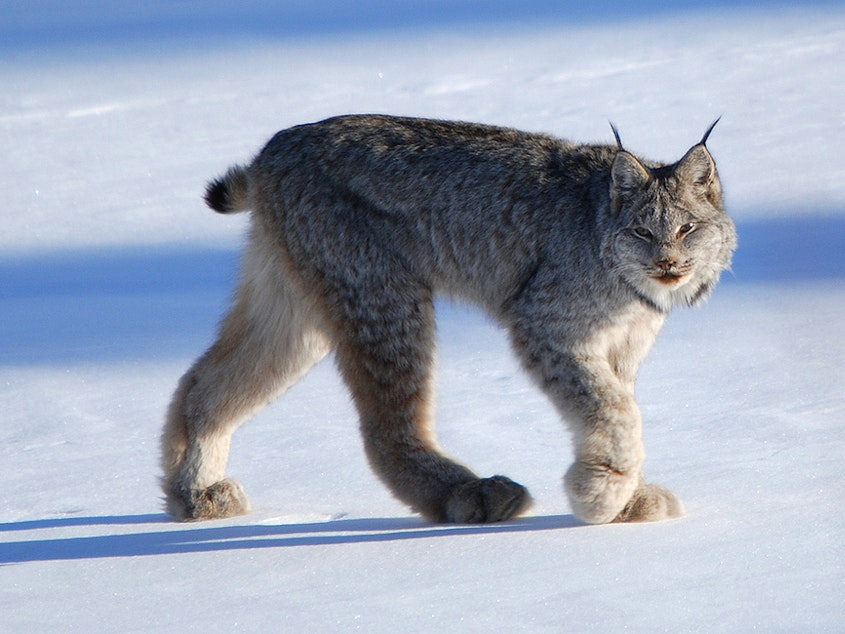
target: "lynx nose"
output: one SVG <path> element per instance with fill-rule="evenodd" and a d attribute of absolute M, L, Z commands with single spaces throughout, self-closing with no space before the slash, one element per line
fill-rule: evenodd
<path fill-rule="evenodd" d="M 655 261 L 656 266 L 663 271 L 668 271 L 676 265 L 676 260 L 665 256 L 660 258 Z"/>

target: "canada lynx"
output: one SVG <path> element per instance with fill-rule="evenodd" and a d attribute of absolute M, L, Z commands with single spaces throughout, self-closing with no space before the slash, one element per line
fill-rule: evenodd
<path fill-rule="evenodd" d="M 474 124 L 379 116 L 346 116 L 280 131 L 248 166 L 237 166 L 207 188 L 206 202 L 221 213 L 252 209 L 251 232 L 237 294 L 216 341 L 182 378 L 170 407 L 161 444 L 168 512 L 181 519 L 219 518 L 249 512 L 249 503 L 240 484 L 224 477 L 232 434 L 254 411 L 291 386 L 331 350 L 355 401 L 367 456 L 374 470 L 398 498 L 431 520 L 443 522 L 493 522 L 515 517 L 531 505 L 527 489 L 503 476 L 481 478 L 440 451 L 432 430 L 433 369 L 435 337 L 434 296 L 443 294 L 477 303 L 508 331 L 517 357 L 558 409 L 573 435 L 575 460 L 563 479 L 574 513 L 588 523 L 656 520 L 683 515 L 682 503 L 669 491 L 644 480 L 641 417 L 633 392 L 638 369 L 672 306 L 700 303 L 714 287 L 737 245 L 734 225 L 724 211 L 716 166 L 705 144 L 711 129 L 675 164 L 646 162 L 623 149 L 615 129 L 616 145 L 580 145 L 548 136 Z"/>

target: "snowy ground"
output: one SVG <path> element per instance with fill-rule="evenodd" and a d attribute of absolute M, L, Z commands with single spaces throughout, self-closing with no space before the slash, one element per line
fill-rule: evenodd
<path fill-rule="evenodd" d="M 842 631 L 845 626 L 845 283 L 845 171 L 841 157 L 845 116 L 845 10 L 833 4 L 726 9 L 713 2 L 664 11 L 657 0 L 639 17 L 629 10 L 579 11 L 573 20 L 541 1 L 519 11 L 493 1 L 498 17 L 483 24 L 470 19 L 475 3 L 454 3 L 443 23 L 421 10 L 383 15 L 374 0 L 358 29 L 344 29 L 326 0 L 278 31 L 258 20 L 263 2 L 252 0 L 241 23 L 222 10 L 197 20 L 168 13 L 176 4 L 151 2 L 147 13 L 108 21 L 97 8 L 71 14 L 59 2 L 35 2 L 11 13 L 0 49 L 0 182 L 3 192 L 0 238 L 0 616 L 3 631 L 478 631 Z M 627 147 L 653 158 L 676 160 L 718 115 L 725 115 L 710 140 L 741 236 L 735 266 L 706 308 L 674 314 L 640 375 L 639 396 L 646 417 L 647 474 L 681 494 L 689 514 L 680 521 L 643 525 L 587 527 L 571 516 L 559 480 L 571 457 L 568 438 L 550 406 L 520 373 L 500 333 L 471 308 L 442 305 L 439 436 L 445 448 L 484 474 L 504 473 L 529 486 L 537 502 L 530 516 L 515 522 L 483 527 L 427 525 L 390 497 L 366 467 L 350 402 L 329 361 L 237 434 L 229 472 L 244 482 L 257 510 L 246 518 L 192 525 L 172 523 L 161 511 L 157 481 L 158 436 L 165 407 L 179 376 L 210 341 L 232 285 L 245 218 L 214 216 L 200 204 L 204 182 L 234 162 L 248 159 L 277 129 L 334 114 L 371 111 L 475 120 L 550 132 L 580 140 L 611 140 L 608 118 L 618 124 Z M 185 40 L 173 35 L 193 24 Z"/>

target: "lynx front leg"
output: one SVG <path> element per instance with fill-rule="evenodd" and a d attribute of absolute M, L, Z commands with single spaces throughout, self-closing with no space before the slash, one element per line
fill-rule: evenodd
<path fill-rule="evenodd" d="M 403 285 L 402 292 L 392 293 L 387 283 L 372 293 L 356 293 L 354 306 L 345 307 L 355 315 L 348 323 L 338 347 L 338 363 L 351 390 L 359 413 L 366 452 L 372 467 L 397 497 L 431 520 L 439 522 L 476 523 L 506 520 L 524 511 L 531 503 L 526 488 L 503 476 L 480 478 L 468 469 L 445 456 L 438 447 L 431 429 L 432 371 L 434 352 L 434 315 L 430 294 L 423 290 L 412 302 L 400 299 L 409 295 L 409 285 Z"/>
<path fill-rule="evenodd" d="M 514 345 L 529 371 L 552 399 L 573 432 L 575 460 L 564 477 L 565 489 L 575 514 L 588 523 L 651 521 L 676 517 L 683 514 L 682 506 L 672 493 L 661 487 L 645 483 L 642 474 L 642 466 L 645 456 L 642 440 L 641 416 L 633 394 L 633 377 L 637 371 L 633 368 L 612 367 L 606 337 L 601 340 L 602 345 L 591 345 L 588 338 L 583 338 L 576 353 L 559 344 L 573 338 L 566 332 L 549 333 L 543 325 L 537 326 L 529 322 L 528 328 L 518 323 L 512 330 Z"/>
<path fill-rule="evenodd" d="M 589 523 L 605 523 L 613 521 L 631 499 L 640 482 L 642 463 L 645 457 L 641 439 L 641 425 L 639 412 L 633 399 L 606 386 L 599 388 L 593 384 L 592 389 L 597 390 L 593 411 L 577 412 L 578 407 L 568 407 L 567 412 L 575 443 L 575 461 L 564 476 L 565 488 L 575 515 Z M 576 394 L 571 394 L 567 400 L 571 402 L 580 400 Z"/>
<path fill-rule="evenodd" d="M 574 512 L 585 521 L 591 523 L 655 521 L 683 516 L 683 506 L 671 492 L 657 485 L 646 483 L 642 474 L 642 465 L 645 455 L 642 443 L 641 416 L 631 392 L 613 376 L 598 370 L 591 374 L 581 367 L 572 373 L 583 378 L 574 380 L 574 384 L 583 386 L 568 395 L 570 417 L 575 438 L 575 461 L 565 475 L 564 484 Z M 585 393 L 591 394 L 590 398 L 583 399 Z"/>
<path fill-rule="evenodd" d="M 593 376 L 591 382 L 594 402 L 578 415 L 570 405 L 569 410 L 575 437 L 575 461 L 566 474 L 564 480 L 566 490 L 575 514 L 588 523 L 655 521 L 683 516 L 683 506 L 671 492 L 657 485 L 646 483 L 642 474 L 642 465 L 645 455 L 641 438 L 641 416 L 632 395 L 611 378 L 605 383 Z M 577 390 L 575 394 L 570 394 L 567 401 L 578 403 L 584 390 Z"/>
<path fill-rule="evenodd" d="M 641 479 L 630 500 L 619 514 L 614 518 L 613 522 L 637 522 L 656 521 L 681 517 L 685 514 L 683 503 L 670 491 L 659 485 L 648 483 Z"/>

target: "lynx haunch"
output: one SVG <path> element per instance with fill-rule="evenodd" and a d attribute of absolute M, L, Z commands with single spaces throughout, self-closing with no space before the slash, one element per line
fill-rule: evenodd
<path fill-rule="evenodd" d="M 589 523 L 660 520 L 684 514 L 676 495 L 643 479 L 642 419 L 633 393 L 637 372 L 671 308 L 705 300 L 730 262 L 737 241 L 734 225 L 724 210 L 717 168 L 705 144 L 711 129 L 675 164 L 647 162 L 624 149 L 615 130 L 616 145 L 578 144 L 548 136 L 475 124 L 369 115 L 340 117 L 279 132 L 248 166 L 237 166 L 208 186 L 206 202 L 222 214 L 251 209 L 251 232 L 236 296 L 213 345 L 182 378 L 171 403 L 162 440 L 163 485 L 170 514 L 183 520 L 211 519 L 249 512 L 249 502 L 240 484 L 224 475 L 233 432 L 255 411 L 297 381 L 332 349 L 357 409 L 366 452 L 372 467 L 395 496 L 429 519 L 441 522 L 494 522 L 517 516 L 531 505 L 527 489 L 504 476 L 480 477 L 442 452 L 434 438 L 432 412 L 435 329 L 434 298 L 439 293 L 478 304 L 508 332 L 516 356 L 559 411 L 574 439 L 574 462 L 563 479 L 574 514 Z"/>

